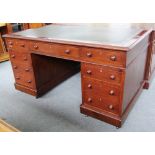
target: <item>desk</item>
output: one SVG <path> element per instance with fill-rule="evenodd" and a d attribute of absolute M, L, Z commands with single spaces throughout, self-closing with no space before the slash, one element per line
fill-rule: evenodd
<path fill-rule="evenodd" d="M 145 79 L 147 56 L 148 50 L 150 46 L 150 35 L 153 30 L 145 30 L 138 27 L 133 27 L 127 24 L 123 25 L 119 25 L 111 24 L 103 25 L 97 24 L 99 25 L 51 25 L 36 29 L 32 29 L 7 35 L 4 36 L 6 40 L 7 45 L 15 78 L 15 87 L 19 90 L 38 97 L 42 95 L 69 77 L 81 70 L 82 96 L 82 103 L 80 107 L 81 113 L 91 116 L 116 126 L 120 127 L 126 118 L 130 110 L 134 104 L 145 83 Z"/>

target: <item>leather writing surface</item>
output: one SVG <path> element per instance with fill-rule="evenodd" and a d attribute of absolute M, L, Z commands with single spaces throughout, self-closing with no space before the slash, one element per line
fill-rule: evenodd
<path fill-rule="evenodd" d="M 129 24 L 126 24 L 117 26 L 117 24 L 110 24 L 106 25 L 102 24 L 92 25 L 86 24 L 83 24 L 79 25 L 51 25 L 43 27 L 36 29 L 31 29 L 24 31 L 15 33 L 15 35 L 32 38 L 32 39 L 39 38 L 53 39 L 67 41 L 83 42 L 90 43 L 94 43 L 114 45 L 123 46 L 127 44 L 129 42 L 138 34 L 142 31 L 141 29 L 137 27 L 133 27 Z"/>

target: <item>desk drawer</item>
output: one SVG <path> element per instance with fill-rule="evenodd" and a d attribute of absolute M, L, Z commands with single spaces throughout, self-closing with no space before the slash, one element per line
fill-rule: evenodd
<path fill-rule="evenodd" d="M 119 111 L 119 106 L 121 102 L 120 102 L 121 100 L 120 87 L 115 85 L 105 83 L 105 82 L 89 78 L 82 78 L 82 82 L 83 98 L 83 102 L 99 108 L 105 110 L 106 110 L 113 113 L 118 113 Z"/>
<path fill-rule="evenodd" d="M 83 79 L 82 77 L 82 90 L 87 91 L 91 94 L 100 94 L 102 91 L 102 81 L 97 80 L 89 78 L 84 77 Z"/>
<path fill-rule="evenodd" d="M 27 41 L 26 40 L 12 39 L 7 39 L 6 43 L 9 51 L 11 50 L 23 52 L 24 51 L 28 51 L 29 46 Z"/>
<path fill-rule="evenodd" d="M 88 48 L 82 48 L 82 51 L 80 53 L 81 59 L 85 60 L 86 61 L 97 63 L 103 64 L 106 65 L 116 66 L 121 67 L 125 67 L 125 61 L 126 63 L 125 57 L 125 53 L 123 52 L 107 50 L 100 49 Z"/>
<path fill-rule="evenodd" d="M 123 70 L 115 68 L 109 67 L 98 65 L 91 64 L 87 63 L 82 63 L 81 67 L 81 71 L 83 76 L 89 77 L 101 80 L 111 83 L 116 84 L 120 84 L 122 79 L 123 71 Z"/>
<path fill-rule="evenodd" d="M 10 50 L 9 52 L 10 56 L 11 62 L 18 62 L 22 64 L 29 63 L 30 63 L 31 57 L 30 59 L 30 54 L 26 53 L 28 52 L 25 52 L 21 51 L 23 52 Z"/>
<path fill-rule="evenodd" d="M 63 45 L 48 43 L 35 42 L 31 42 L 30 45 L 30 50 L 34 51 L 47 53 L 48 55 L 60 57 L 71 58 L 79 58 L 79 48 L 75 46 Z"/>
<path fill-rule="evenodd" d="M 91 106 L 96 107 L 100 109 L 105 110 L 107 112 L 108 112 L 119 115 L 119 110 L 120 112 L 119 108 L 119 104 L 117 103 L 112 103 L 108 101 L 103 99 L 102 96 L 97 95 L 93 94 L 95 95 L 91 95 L 86 91 L 87 92 L 83 92 L 84 96 L 83 101 L 84 104 L 87 104 Z"/>
<path fill-rule="evenodd" d="M 34 88 L 35 82 L 34 83 L 34 78 L 33 71 L 31 63 L 29 63 L 26 61 L 20 61 L 20 60 L 18 61 L 15 60 L 11 61 L 11 62 L 13 70 L 16 83 L 32 88 Z"/>
<path fill-rule="evenodd" d="M 103 99 L 109 101 L 107 102 L 115 103 L 119 103 L 120 101 L 120 87 L 115 85 L 109 84 L 106 83 L 102 81 L 89 78 L 82 78 L 82 84 L 83 90 L 88 92 L 91 95 L 96 94 L 100 94 Z"/>
<path fill-rule="evenodd" d="M 28 63 L 29 64 L 23 64 L 19 62 L 11 62 L 14 73 L 15 72 L 25 73 L 29 73 L 33 74 L 33 72 L 32 65 Z"/>
<path fill-rule="evenodd" d="M 35 84 L 35 83 L 33 75 L 31 71 L 27 72 L 26 71 L 14 70 L 14 75 L 16 83 L 19 84 L 32 88 L 34 88 Z"/>

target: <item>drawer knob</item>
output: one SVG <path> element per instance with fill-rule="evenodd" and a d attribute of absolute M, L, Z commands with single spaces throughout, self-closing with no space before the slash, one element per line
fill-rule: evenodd
<path fill-rule="evenodd" d="M 115 80 L 115 76 L 113 75 L 111 75 L 110 78 L 111 80 Z"/>
<path fill-rule="evenodd" d="M 26 68 L 25 71 L 28 72 L 31 70 L 28 68 Z"/>
<path fill-rule="evenodd" d="M 13 42 L 11 41 L 10 40 L 9 45 L 13 45 Z"/>
<path fill-rule="evenodd" d="M 92 102 L 92 98 L 88 98 L 88 102 L 91 103 Z"/>
<path fill-rule="evenodd" d="M 33 80 L 28 80 L 27 83 L 31 83 L 32 81 Z"/>
<path fill-rule="evenodd" d="M 66 55 L 67 54 L 70 54 L 70 50 L 65 50 Z"/>
<path fill-rule="evenodd" d="M 15 55 L 11 55 L 11 58 L 15 58 Z"/>
<path fill-rule="evenodd" d="M 21 47 L 25 47 L 25 44 L 21 44 Z"/>
<path fill-rule="evenodd" d="M 17 69 L 17 66 L 12 67 L 15 69 Z"/>
<path fill-rule="evenodd" d="M 117 57 L 116 59 L 116 56 L 112 56 L 111 55 L 110 60 L 115 61 L 116 61 Z"/>
<path fill-rule="evenodd" d="M 90 53 L 87 53 L 87 57 L 92 57 L 92 53 L 88 52 Z"/>
<path fill-rule="evenodd" d="M 27 61 L 27 57 L 24 57 L 24 61 Z"/>
<path fill-rule="evenodd" d="M 90 84 L 88 84 L 88 88 L 91 89 L 92 87 L 92 85 Z"/>
<path fill-rule="evenodd" d="M 110 90 L 109 95 L 114 95 L 115 94 L 114 90 Z"/>
<path fill-rule="evenodd" d="M 21 77 L 16 77 L 17 80 L 21 79 L 19 78 Z"/>
<path fill-rule="evenodd" d="M 36 45 L 34 45 L 34 49 L 38 49 L 39 47 Z"/>
<path fill-rule="evenodd" d="M 113 105 L 109 105 L 109 109 L 112 110 L 114 109 Z"/>
<path fill-rule="evenodd" d="M 91 75 L 92 74 L 91 70 L 87 70 L 87 74 Z"/>

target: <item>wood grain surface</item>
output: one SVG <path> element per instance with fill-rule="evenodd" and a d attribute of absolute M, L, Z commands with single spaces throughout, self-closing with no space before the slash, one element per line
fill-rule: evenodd
<path fill-rule="evenodd" d="M 19 130 L 10 125 L 4 121 L 0 119 L 0 132 L 19 132 Z"/>
<path fill-rule="evenodd" d="M 29 30 L 5 36 L 8 50 L 9 52 L 15 79 L 15 88 L 26 93 L 39 97 L 57 85 L 76 73 L 80 71 L 80 65 L 81 67 L 82 103 L 80 107 L 81 113 L 91 116 L 116 126 L 120 127 L 125 120 L 131 109 L 136 102 L 136 99 L 140 92 L 146 81 L 146 73 L 150 65 L 148 53 L 153 52 L 149 50 L 152 44 L 150 41 L 150 37 L 152 33 L 152 29 L 148 30 L 129 26 L 117 26 L 107 25 L 109 26 L 98 25 L 94 27 L 87 25 L 51 25 L 40 28 Z"/>

